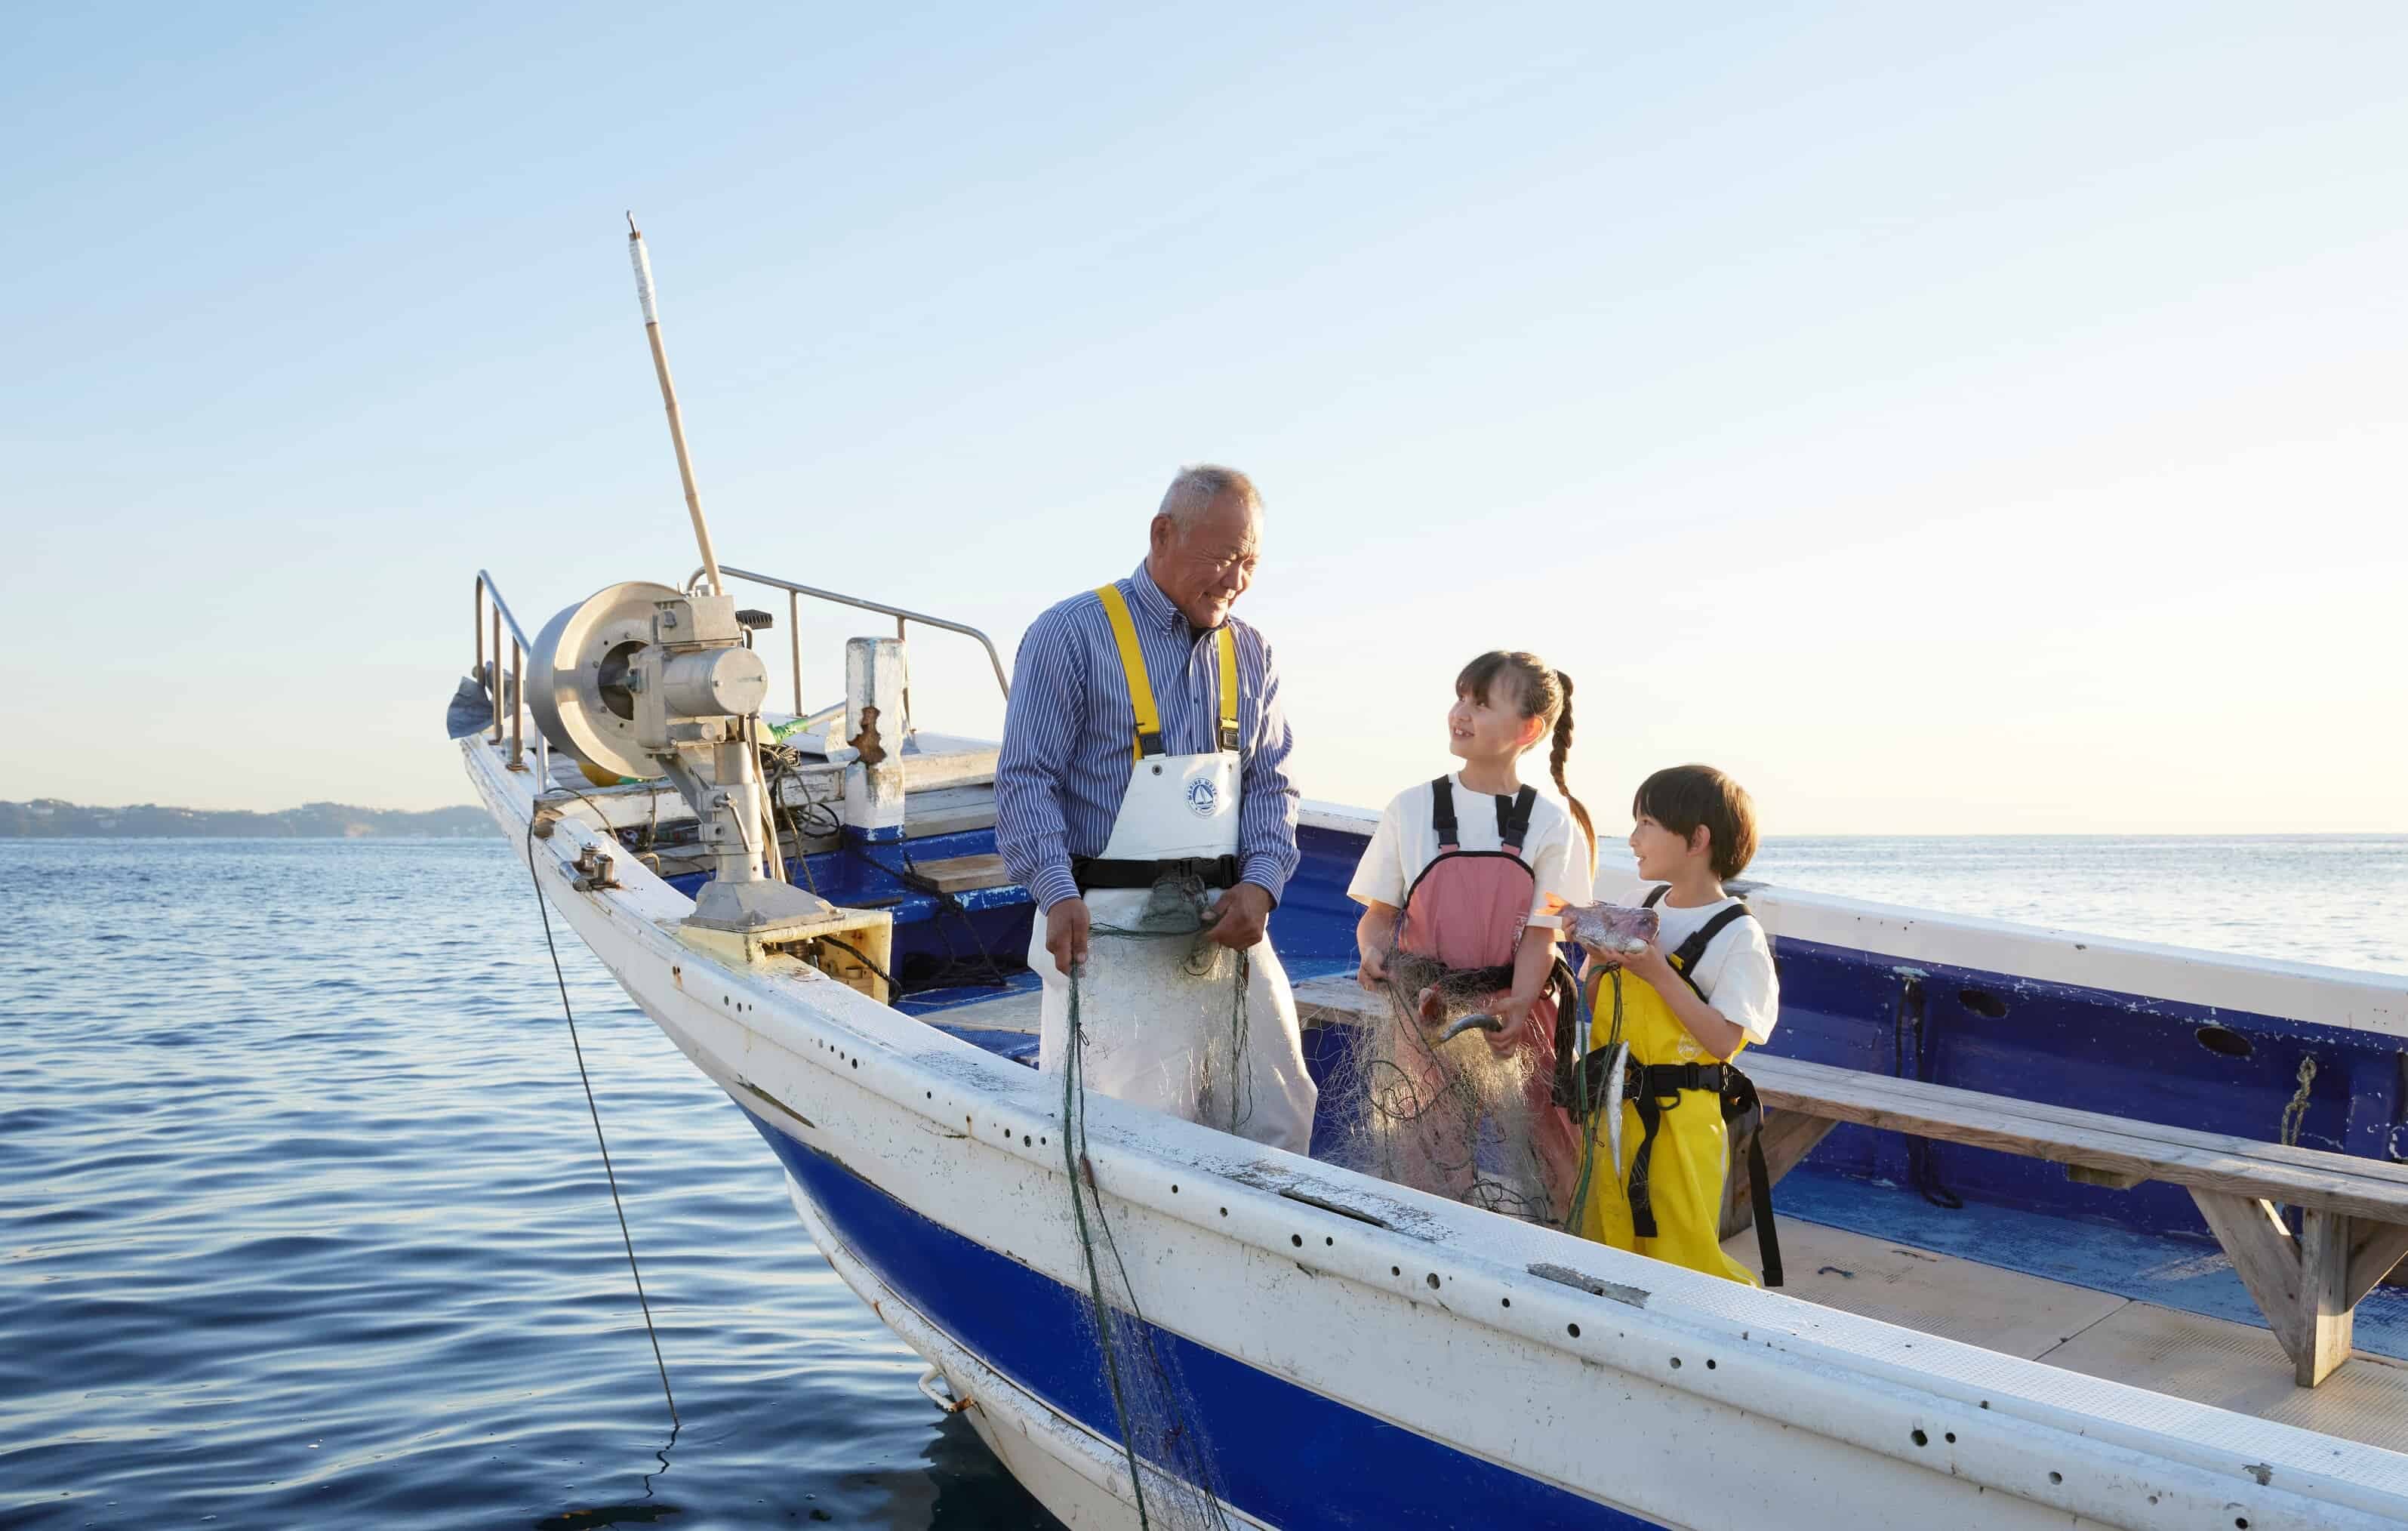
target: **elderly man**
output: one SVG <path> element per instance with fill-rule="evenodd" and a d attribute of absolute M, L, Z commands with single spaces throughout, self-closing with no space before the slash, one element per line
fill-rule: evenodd
<path fill-rule="evenodd" d="M 1030 626 L 1020 648 L 996 776 L 997 849 L 1039 909 L 1027 960 L 1043 980 L 1040 1066 L 1060 1069 L 1070 1043 L 1071 974 L 1077 973 L 1082 1071 L 1090 1088 L 1280 1147 L 1306 1152 L 1317 1092 L 1305 1071 L 1291 990 L 1264 928 L 1297 860 L 1295 792 L 1283 770 L 1291 744 L 1268 644 L 1229 612 L 1253 579 L 1260 537 L 1260 498 L 1244 474 L 1208 465 L 1179 473 L 1152 521 L 1147 558 L 1128 578 L 1054 605 Z"/>

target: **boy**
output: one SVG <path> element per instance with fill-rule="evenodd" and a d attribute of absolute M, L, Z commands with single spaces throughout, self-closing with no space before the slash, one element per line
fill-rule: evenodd
<path fill-rule="evenodd" d="M 1722 1101 L 1739 1097 L 1744 1083 L 1722 1066 L 1746 1045 L 1768 1041 L 1777 1018 L 1778 988 L 1770 950 L 1760 923 L 1722 886 L 1752 860 L 1757 839 L 1753 803 L 1741 785 L 1711 766 L 1692 765 L 1657 771 L 1641 783 L 1634 798 L 1630 844 L 1641 880 L 1658 884 L 1643 900 L 1661 919 L 1658 939 L 1616 962 L 1594 962 L 1586 980 L 1591 1049 L 1629 1046 L 1618 1173 L 1606 1176 L 1610 1137 L 1601 1109 L 1589 1118 L 1590 1184 L 1579 1229 L 1591 1239 L 1754 1285 L 1755 1276 L 1722 1252 L 1718 1234 L 1728 1152 Z"/>

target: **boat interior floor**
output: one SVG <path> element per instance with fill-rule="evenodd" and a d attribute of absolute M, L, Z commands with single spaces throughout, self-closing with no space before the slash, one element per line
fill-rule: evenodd
<path fill-rule="evenodd" d="M 2400 1452 L 2408 1452 L 2408 1288 L 2372 1294 L 2358 1309 L 2354 1357 L 2315 1390 L 2295 1386 L 2292 1363 L 2256 1315 L 2255 1307 L 2216 1246 L 1977 1203 L 1951 1210 L 1931 1207 L 1907 1190 L 1815 1172 L 1811 1160 L 1782 1181 L 1775 1197 L 1788 1297 L 2085 1374 Z M 939 1001 L 924 1019 L 987 1050 L 1034 1065 L 1039 1004 L 1033 979 L 1021 974 L 1011 991 L 967 1003 Z M 1351 977 L 1325 974 L 1297 981 L 1300 1013 L 1309 1026 L 1354 1008 Z M 1742 1231 L 1725 1246 L 1743 1266 L 1758 1267 L 1755 1233 Z"/>
<path fill-rule="evenodd" d="M 1786 1279 L 1784 1295 L 2091 1376 L 2395 1451 L 2408 1452 L 2408 1363 L 2360 1349 L 2319 1388 L 2296 1387 L 2291 1361 L 2263 1326 L 2214 1317 L 1915 1247 L 1897 1240 L 1780 1215 L 1777 1219 Z M 1752 1266 L 1756 1252 L 1752 1231 L 1726 1243 L 1731 1256 Z"/>

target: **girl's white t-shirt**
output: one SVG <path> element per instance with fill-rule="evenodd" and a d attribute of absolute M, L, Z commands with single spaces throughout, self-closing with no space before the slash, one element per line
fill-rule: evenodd
<path fill-rule="evenodd" d="M 1386 807 L 1348 888 L 1349 896 L 1360 904 L 1381 903 L 1401 909 L 1414 880 L 1440 852 L 1432 820 L 1432 785 L 1426 780 L 1403 791 Z M 1559 919 L 1541 913 L 1550 894 L 1575 905 L 1594 901 L 1587 838 L 1561 802 L 1541 790 L 1535 798 L 1523 857 L 1534 873 L 1535 890 L 1529 923 L 1559 929 Z M 1465 789 L 1458 774 L 1452 776 L 1459 851 L 1492 851 L 1502 849 L 1493 794 Z"/>
<path fill-rule="evenodd" d="M 1700 958 L 1693 974 L 1700 994 L 1724 1018 L 1742 1027 L 1752 1045 L 1768 1043 L 1778 1016 L 1778 982 L 1770 945 L 1761 923 L 1752 917 L 1732 922 L 1714 937 Z M 1659 918 L 1659 946 L 1669 956 L 1719 911 L 1742 902 L 1733 896 L 1693 908 L 1676 908 L 1661 897 L 1654 905 Z"/>

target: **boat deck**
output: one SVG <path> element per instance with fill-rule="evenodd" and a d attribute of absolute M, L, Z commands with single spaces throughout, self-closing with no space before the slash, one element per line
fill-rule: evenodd
<path fill-rule="evenodd" d="M 2395 1451 L 2408 1452 L 2408 1363 L 2360 1350 L 2319 1388 L 2296 1387 L 2289 1359 L 2267 1329 L 1923 1249 L 1899 1241 L 1784 1216 L 1777 1218 L 1786 1279 L 1784 1295 L 2080 1373 Z M 1753 1266 L 1756 1254 L 1754 1233 L 1742 1233 L 1726 1245 L 1733 1257 Z"/>
<path fill-rule="evenodd" d="M 2315 1390 L 2295 1386 L 2291 1361 L 2265 1327 L 2217 1251 L 2040 1214 L 1978 1207 L 1946 1213 L 1896 1189 L 1800 1171 L 1782 1183 L 1777 1198 L 1808 1214 L 1778 1217 L 1788 1297 L 2080 1373 L 2398 1452 L 2408 1452 L 2408 1295 L 2372 1296 L 2361 1310 L 2354 1358 Z M 989 1051 L 1034 1064 L 1039 997 L 1031 986 L 969 1003 L 949 1003 L 925 1018 Z M 1299 1009 L 1308 1024 L 1358 1005 L 1350 978 L 1325 975 L 1297 982 Z M 1756 1268 L 1756 1237 L 1745 1231 L 1725 1246 L 1736 1260 Z M 2038 1273 L 2034 1266 L 2085 1278 L 2075 1281 Z M 1991 1261 L 1948 1251 L 1978 1247 Z"/>

